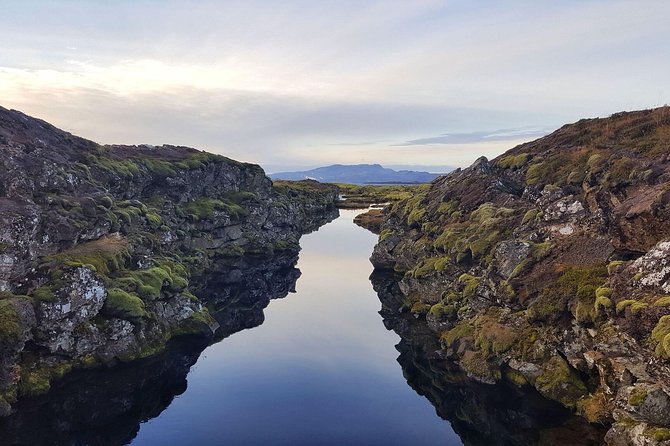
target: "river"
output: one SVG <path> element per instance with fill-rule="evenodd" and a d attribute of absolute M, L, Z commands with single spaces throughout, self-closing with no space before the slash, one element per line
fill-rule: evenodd
<path fill-rule="evenodd" d="M 530 386 L 486 385 L 468 377 L 442 354 L 435 336 L 424 323 L 402 310 L 404 299 L 394 276 L 381 272 L 373 273 L 369 258 L 377 237 L 352 223 L 358 211 L 342 210 L 338 218 L 301 239 L 301 255 L 285 251 L 274 256 L 243 257 L 231 262 L 216 275 L 208 274 L 207 303 L 222 328 L 215 343 L 203 338 L 180 337 L 169 343 L 166 351 L 147 359 L 104 368 L 76 371 L 55 383 L 47 394 L 18 401 L 15 414 L 0 420 L 0 445 L 138 445 L 142 446 L 191 445 L 369 445 L 566 445 L 592 446 L 601 444 L 605 428 L 585 422 L 555 402 L 544 399 Z"/>
<path fill-rule="evenodd" d="M 372 267 L 368 259 L 377 237 L 352 223 L 357 211 L 342 210 L 339 218 L 301 239 L 301 251 L 298 266 L 302 273 L 294 293 L 283 299 L 272 301 L 265 311 L 265 322 L 258 327 L 240 332 L 206 349 L 188 374 L 188 389 L 157 417 L 142 425 L 132 445 L 295 445 L 308 444 L 331 445 L 449 445 L 461 443 L 449 424 L 437 416 L 432 405 L 408 386 L 397 361 L 398 353 L 394 347 L 400 338 L 385 328 L 378 312 L 381 306 L 369 280 Z"/>

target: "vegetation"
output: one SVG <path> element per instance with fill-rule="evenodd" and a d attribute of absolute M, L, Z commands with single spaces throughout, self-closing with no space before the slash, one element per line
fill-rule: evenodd
<path fill-rule="evenodd" d="M 236 219 L 247 215 L 248 211 L 238 204 L 231 201 L 218 199 L 202 198 L 197 200 L 190 202 L 183 206 L 184 212 L 192 217 L 195 221 L 212 219 L 216 212 L 223 212 Z"/>
<path fill-rule="evenodd" d="M 0 300 L 0 345 L 10 345 L 20 341 L 23 335 L 23 327 L 16 306 L 12 300 L 8 299 Z"/>
<path fill-rule="evenodd" d="M 344 200 L 338 203 L 338 207 L 345 208 L 366 208 L 374 204 L 385 204 L 408 199 L 423 191 L 427 190 L 428 185 L 367 185 L 363 186 L 344 183 L 336 183 Z"/>
<path fill-rule="evenodd" d="M 561 403 L 567 407 L 575 407 L 578 400 L 588 393 L 586 386 L 581 380 L 577 374 L 561 356 L 552 356 L 546 364 L 540 376 L 536 379 L 535 386 L 538 390 L 542 394 Z"/>
<path fill-rule="evenodd" d="M 628 399 L 628 404 L 635 407 L 642 405 L 646 399 L 648 395 L 648 393 L 646 389 L 639 387 L 634 387 L 631 392 Z"/>
<path fill-rule="evenodd" d="M 577 402 L 577 410 L 585 419 L 591 423 L 605 423 L 610 421 L 612 409 L 610 403 L 602 390 L 599 392 L 592 394 Z"/>
<path fill-rule="evenodd" d="M 111 316 L 126 319 L 135 319 L 143 317 L 147 315 L 144 303 L 139 297 L 117 288 L 109 289 L 105 302 L 104 309 Z"/>
<path fill-rule="evenodd" d="M 656 347 L 655 351 L 657 356 L 664 358 L 670 358 L 670 315 L 666 315 L 661 317 L 651 334 L 651 339 L 656 343 Z"/>

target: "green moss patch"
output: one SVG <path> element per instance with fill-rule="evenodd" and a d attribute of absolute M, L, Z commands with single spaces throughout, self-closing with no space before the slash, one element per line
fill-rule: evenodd
<path fill-rule="evenodd" d="M 569 408 L 574 408 L 578 400 L 588 393 L 586 386 L 579 377 L 575 370 L 571 368 L 565 360 L 559 356 L 552 356 L 543 368 L 542 374 L 536 379 L 535 386 L 540 393 L 549 398 L 557 401 Z"/>
<path fill-rule="evenodd" d="M 16 307 L 12 300 L 0 300 L 0 344 L 13 344 L 21 341 L 23 334 L 23 327 Z"/>
<path fill-rule="evenodd" d="M 656 347 L 655 351 L 657 356 L 664 358 L 670 358 L 670 315 L 666 315 L 661 317 L 651 334 L 651 339 L 656 343 Z"/>
<path fill-rule="evenodd" d="M 107 298 L 104 305 L 104 311 L 111 316 L 126 319 L 138 319 L 147 315 L 144 303 L 138 296 L 117 288 L 108 290 Z"/>
<path fill-rule="evenodd" d="M 202 220 L 212 219 L 217 211 L 220 212 L 224 212 L 234 218 L 239 218 L 247 215 L 248 211 L 238 204 L 231 201 L 207 198 L 204 198 L 187 203 L 183 207 L 184 212 L 197 221 Z"/>

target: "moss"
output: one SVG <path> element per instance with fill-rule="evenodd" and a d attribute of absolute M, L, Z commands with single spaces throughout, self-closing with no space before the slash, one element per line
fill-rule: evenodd
<path fill-rule="evenodd" d="M 591 423 L 604 423 L 610 420 L 611 416 L 611 409 L 610 404 L 603 392 L 597 392 L 586 397 L 578 401 L 577 406 L 578 413 Z"/>
<path fill-rule="evenodd" d="M 463 297 L 472 297 L 474 294 L 481 280 L 480 278 L 479 278 L 466 273 L 459 276 L 458 281 L 465 285 L 463 292 Z"/>
<path fill-rule="evenodd" d="M 662 442 L 670 440 L 670 428 L 660 428 L 654 427 L 656 428 L 650 428 L 644 431 L 643 435 L 648 436 L 652 438 L 658 442 Z"/>
<path fill-rule="evenodd" d="M 605 309 L 607 309 L 612 308 L 613 304 L 611 300 L 607 297 L 601 296 L 602 297 L 597 297 L 595 301 L 595 305 L 594 305 L 597 312 L 599 312 Z"/>
<path fill-rule="evenodd" d="M 412 305 L 411 310 L 410 310 L 413 315 L 418 316 L 424 315 L 428 313 L 430 311 L 431 307 L 431 306 L 422 302 L 417 302 Z"/>
<path fill-rule="evenodd" d="M 147 315 L 144 303 L 138 296 L 117 288 L 108 290 L 107 298 L 104 305 L 105 312 L 112 316 L 127 319 L 138 319 Z"/>
<path fill-rule="evenodd" d="M 657 356 L 664 358 L 670 358 L 670 315 L 666 315 L 661 317 L 651 334 L 651 339 L 657 343 L 656 349 L 655 351 Z"/>
<path fill-rule="evenodd" d="M 507 367 L 504 371 L 503 376 L 505 379 L 507 381 L 518 387 L 522 387 L 530 384 L 523 374 L 515 370 Z"/>
<path fill-rule="evenodd" d="M 183 206 L 184 211 L 189 215 L 196 220 L 204 220 L 213 218 L 215 213 L 218 211 L 224 212 L 234 218 L 239 218 L 248 214 L 248 211 L 236 203 L 224 200 L 207 198 L 203 198 L 190 202 Z"/>
<path fill-rule="evenodd" d="M 664 296 L 659 298 L 654 302 L 653 306 L 658 306 L 656 307 L 665 306 L 670 306 L 670 296 Z"/>
<path fill-rule="evenodd" d="M 596 298 L 601 297 L 603 297 L 610 298 L 612 294 L 612 289 L 607 287 L 599 287 L 595 290 L 595 294 Z"/>
<path fill-rule="evenodd" d="M 547 397 L 557 401 L 569 408 L 574 408 L 578 400 L 587 393 L 587 388 L 577 374 L 561 356 L 554 356 L 546 362 L 541 375 L 536 378 L 535 386 L 540 393 Z"/>
<path fill-rule="evenodd" d="M 52 302 L 56 300 L 56 297 L 54 292 L 53 285 L 49 286 L 45 285 L 40 287 L 39 287 L 33 291 L 32 296 L 39 302 Z"/>
<path fill-rule="evenodd" d="M 438 303 L 430 307 L 430 314 L 438 318 L 443 319 L 452 319 L 456 317 L 456 309 L 454 305 L 450 304 Z"/>
<path fill-rule="evenodd" d="M 541 212 L 537 209 L 529 209 L 524 215 L 522 220 L 522 224 L 526 224 L 531 222 L 535 220 L 540 213 Z"/>
<path fill-rule="evenodd" d="M 635 407 L 642 405 L 646 399 L 648 395 L 648 393 L 646 389 L 640 387 L 636 387 L 631 390 L 628 399 L 628 405 Z"/>
<path fill-rule="evenodd" d="M 425 209 L 414 209 L 408 216 L 407 221 L 410 226 L 414 225 L 422 220 L 425 215 L 426 211 Z"/>
<path fill-rule="evenodd" d="M 585 312 L 593 311 L 593 294 L 589 294 L 592 297 L 584 296 L 585 292 L 589 293 L 606 280 L 606 267 L 598 265 L 565 268 L 557 280 L 551 282 L 542 288 L 539 295 L 528 308 L 528 316 L 534 320 L 553 320 L 558 318 L 566 311 L 569 302 L 573 302 L 582 295 L 581 302 L 581 309 Z"/>
<path fill-rule="evenodd" d="M 543 167 L 544 167 L 542 163 L 537 163 L 530 165 L 526 172 L 526 184 L 530 186 L 538 184 L 543 176 Z"/>
<path fill-rule="evenodd" d="M 498 367 L 488 362 L 488 358 L 481 352 L 477 351 L 467 351 L 463 356 L 459 364 L 465 371 L 474 376 L 485 379 L 498 381 L 501 377 L 501 373 Z"/>
<path fill-rule="evenodd" d="M 0 345 L 10 345 L 21 341 L 23 334 L 23 327 L 16 307 L 12 300 L 0 300 Z"/>
<path fill-rule="evenodd" d="M 649 307 L 649 304 L 644 302 L 636 302 L 633 304 L 629 306 L 630 310 L 633 315 L 637 314 L 643 310 Z"/>
<path fill-rule="evenodd" d="M 29 368 L 22 368 L 20 380 L 18 386 L 18 391 L 21 396 L 37 396 L 45 393 L 51 388 L 50 383 L 51 373 L 47 368 L 34 366 Z"/>
<path fill-rule="evenodd" d="M 453 346 L 455 342 L 465 338 L 472 338 L 475 331 L 474 326 L 468 323 L 460 323 L 451 329 L 443 333 L 440 338 L 443 344 L 447 347 Z"/>
<path fill-rule="evenodd" d="M 103 207 L 107 209 L 111 209 L 112 208 L 114 204 L 113 199 L 109 196 L 103 196 L 99 201 L 99 202 Z"/>
<path fill-rule="evenodd" d="M 383 241 L 389 237 L 393 234 L 393 230 L 389 229 L 386 229 L 382 230 L 379 236 L 379 240 L 380 242 Z"/>
<path fill-rule="evenodd" d="M 209 313 L 207 309 L 203 309 L 203 310 L 196 312 L 188 318 L 180 322 L 179 326 L 174 331 L 173 336 L 182 335 L 211 334 L 211 327 L 215 325 L 215 320 Z"/>
<path fill-rule="evenodd" d="M 158 267 L 153 267 L 148 269 L 130 272 L 131 282 L 137 286 L 135 290 L 143 299 L 154 300 L 160 298 L 162 289 L 164 285 L 171 285 L 172 281 L 169 273 L 164 268 Z"/>
<path fill-rule="evenodd" d="M 511 169 L 515 170 L 520 168 L 527 162 L 530 157 L 529 153 L 521 153 L 516 155 L 512 154 L 504 156 L 497 160 L 497 164 L 502 168 Z"/>
<path fill-rule="evenodd" d="M 597 312 L 596 309 L 591 300 L 587 302 L 579 300 L 575 306 L 574 311 L 574 316 L 576 321 L 581 324 L 586 324 L 591 322 L 595 320 Z"/>
<path fill-rule="evenodd" d="M 616 311 L 617 313 L 621 313 L 625 311 L 625 309 L 634 304 L 638 303 L 636 300 L 628 299 L 624 300 L 620 300 L 616 305 Z"/>
<path fill-rule="evenodd" d="M 619 266 L 623 265 L 625 262 L 617 260 L 618 261 L 611 261 L 607 266 L 607 271 L 609 275 L 613 274 Z"/>
<path fill-rule="evenodd" d="M 487 316 L 483 316 L 478 318 L 475 324 L 475 346 L 480 349 L 484 354 L 489 355 L 495 354 L 498 355 L 510 350 L 519 340 L 520 333 L 510 327 L 498 323 L 494 318 Z"/>

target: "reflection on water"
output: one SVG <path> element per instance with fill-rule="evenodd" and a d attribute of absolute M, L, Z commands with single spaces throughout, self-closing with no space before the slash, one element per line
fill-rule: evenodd
<path fill-rule="evenodd" d="M 378 315 L 379 301 L 368 280 L 372 268 L 368 259 L 377 237 L 351 223 L 356 211 L 343 211 L 340 218 L 301 240 L 300 273 L 295 267 L 295 257 L 247 260 L 223 266 L 204 277 L 201 293 L 217 311 L 216 318 L 229 329 L 219 334 L 223 341 L 207 347 L 190 338 L 173 344 L 168 352 L 153 359 L 106 370 L 79 372 L 44 397 L 22 403 L 17 414 L 0 422 L 0 444 L 118 445 L 130 442 L 134 445 L 290 445 L 312 444 L 331 445 L 353 444 L 370 445 L 462 444 L 448 424 L 438 417 L 430 403 L 409 388 L 396 361 L 398 336 L 384 328 Z M 285 299 L 275 300 L 263 311 L 270 299 L 282 297 L 295 288 L 296 293 Z M 254 326 L 231 337 L 233 332 Z"/>
<path fill-rule="evenodd" d="M 301 258 L 288 254 L 267 258 L 247 258 L 219 265 L 200 280 L 199 294 L 206 298 L 224 329 L 218 334 L 219 343 L 207 346 L 203 340 L 184 338 L 172 343 L 166 352 L 154 358 L 109 369 L 76 372 L 57 385 L 47 396 L 20 403 L 16 415 L 0 421 L 0 444 L 51 445 L 235 445 L 453 445 L 598 444 L 603 433 L 532 392 L 503 386 L 482 385 L 469 379 L 438 355 L 434 337 L 410 316 L 397 312 L 401 304 L 396 282 L 388 276 L 370 275 L 372 268 L 368 259 L 377 237 L 351 223 L 357 211 L 342 211 L 340 218 L 301 240 Z"/>
<path fill-rule="evenodd" d="M 370 278 L 382 302 L 381 313 L 386 326 L 401 336 L 401 341 L 397 346 L 400 356 L 398 360 L 409 385 L 419 394 L 424 396 L 434 405 L 439 416 L 449 421 L 464 443 L 470 445 L 577 445 L 586 446 L 602 444 L 605 431 L 602 427 L 589 424 L 581 418 L 574 416 L 559 404 L 543 398 L 533 388 L 522 389 L 504 384 L 490 385 L 480 383 L 469 378 L 454 364 L 441 357 L 435 337 L 424 323 L 419 323 L 409 314 L 399 312 L 402 305 L 402 296 L 393 277 L 382 273 L 374 273 Z"/>
<path fill-rule="evenodd" d="M 140 423 L 158 416 L 169 406 L 175 397 L 187 390 L 187 374 L 209 342 L 201 338 L 190 337 L 173 340 L 166 351 L 156 357 L 117 366 L 113 368 L 74 372 L 59 383 L 46 395 L 30 400 L 21 401 L 17 406 L 17 414 L 5 419 L 0 419 L 0 445 L 123 445 L 132 440 L 138 432 Z M 284 297 L 293 289 L 300 272 L 295 266 L 298 254 L 284 254 L 266 258 L 250 257 L 226 262 L 224 274 L 215 274 L 204 283 L 201 292 L 211 304 L 216 318 L 223 327 L 217 335 L 217 340 L 241 330 L 259 325 L 263 322 L 263 310 L 271 299 Z M 216 286 L 216 290 L 209 290 L 208 286 Z"/>

